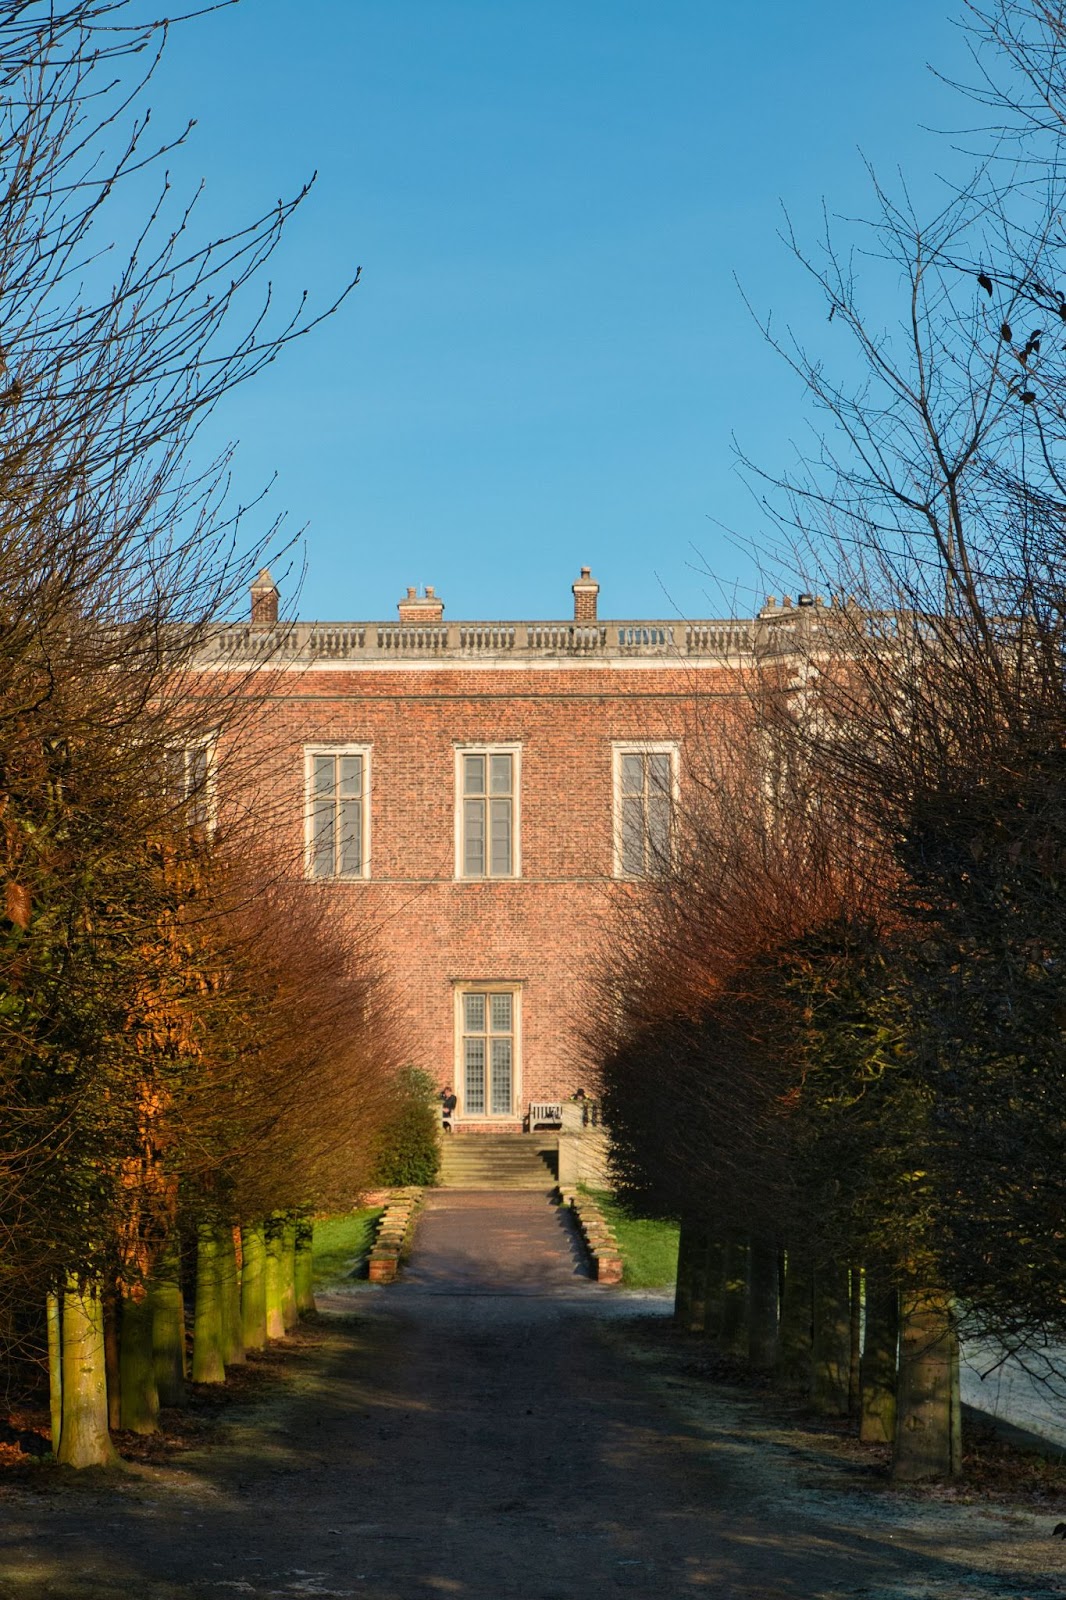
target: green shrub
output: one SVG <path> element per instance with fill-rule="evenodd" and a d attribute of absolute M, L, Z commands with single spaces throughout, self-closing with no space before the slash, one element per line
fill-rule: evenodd
<path fill-rule="evenodd" d="M 382 1133 L 375 1176 L 378 1183 L 392 1188 L 413 1185 L 428 1186 L 437 1183 L 440 1163 L 439 1127 L 440 1121 L 439 1097 L 432 1079 L 423 1071 L 408 1065 L 398 1076 L 396 1091 L 395 1108 Z"/>

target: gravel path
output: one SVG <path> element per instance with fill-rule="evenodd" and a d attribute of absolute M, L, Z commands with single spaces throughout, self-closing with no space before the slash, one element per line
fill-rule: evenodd
<path fill-rule="evenodd" d="M 1066 1594 L 1066 1554 L 1046 1518 L 989 1506 L 947 1506 L 862 1487 L 809 1436 L 780 1428 L 762 1402 L 690 1382 L 653 1360 L 654 1340 L 631 1338 L 626 1320 L 663 1314 L 664 1301 L 600 1288 L 586 1280 L 563 1216 L 541 1196 L 444 1193 L 431 1197 L 404 1282 L 325 1297 L 322 1342 L 292 1364 L 273 1398 L 227 1429 L 222 1442 L 161 1467 L 134 1466 L 117 1479 L 89 1474 L 6 1492 L 0 1502 L 0 1595 L 5 1600 L 191 1600 L 302 1595 L 380 1600 L 591 1600 L 623 1594 L 665 1600 L 688 1595 L 725 1600 L 837 1600 L 964 1600 L 1007 1595 L 1040 1600 Z"/>

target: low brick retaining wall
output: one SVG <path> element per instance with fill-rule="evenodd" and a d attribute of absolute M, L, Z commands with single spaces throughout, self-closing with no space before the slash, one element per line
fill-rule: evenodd
<path fill-rule="evenodd" d="M 568 1205 L 583 1237 L 589 1254 L 593 1276 L 599 1282 L 607 1284 L 620 1284 L 623 1276 L 623 1262 L 616 1238 L 593 1199 L 586 1194 L 573 1190 L 560 1188 L 563 1203 Z"/>
<path fill-rule="evenodd" d="M 391 1192 L 386 1202 L 375 1239 L 368 1259 L 369 1281 L 376 1283 L 390 1283 L 394 1281 L 409 1242 L 415 1215 L 422 1193 L 421 1187 L 409 1187 Z"/>

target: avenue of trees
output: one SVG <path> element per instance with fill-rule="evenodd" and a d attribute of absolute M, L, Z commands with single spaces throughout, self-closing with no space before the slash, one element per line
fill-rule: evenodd
<path fill-rule="evenodd" d="M 334 307 L 278 306 L 263 271 L 302 193 L 208 243 L 196 240 L 196 207 L 172 195 L 169 145 L 153 143 L 142 96 L 169 29 L 130 0 L 0 0 L 0 840 L 0 1373 L 49 1363 L 55 1455 L 76 1467 L 113 1459 L 109 1428 L 154 1429 L 160 1402 L 175 1403 L 186 1377 L 185 1303 L 195 1308 L 190 1377 L 212 1383 L 310 1306 L 310 1210 L 351 1198 L 371 1174 L 395 1094 L 388 1011 L 369 933 L 327 916 L 313 887 L 256 851 L 270 818 L 245 815 L 235 798 L 255 777 L 237 766 L 241 726 L 256 704 L 252 683 L 191 670 L 206 628 L 245 588 L 265 541 L 243 548 L 242 516 L 227 509 L 225 459 L 196 471 L 190 446 L 208 410 Z"/>
<path fill-rule="evenodd" d="M 1066 247 L 1062 161 L 1066 128 L 1066 8 L 1056 0 L 974 0 L 964 11 L 975 53 L 967 110 L 980 105 L 982 160 L 927 224 L 889 190 L 875 186 L 876 213 L 855 252 L 790 245 L 824 294 L 829 321 L 818 350 L 778 346 L 826 417 L 819 453 L 788 480 L 765 477 L 787 564 L 811 603 L 764 612 L 756 662 L 733 698 L 707 702 L 689 768 L 675 851 L 649 894 L 632 899 L 604 968 L 596 1047 L 621 1181 L 640 1203 L 684 1219 L 677 1313 L 684 1324 L 805 1390 L 820 1409 L 856 1419 L 864 1438 L 890 1443 L 898 1478 L 952 1473 L 960 1466 L 959 1337 L 1015 1356 L 1052 1386 L 1066 1333 L 1066 509 Z M 883 329 L 862 304 L 860 260 L 897 295 L 898 323 Z M 843 338 L 850 381 L 831 376 Z"/>

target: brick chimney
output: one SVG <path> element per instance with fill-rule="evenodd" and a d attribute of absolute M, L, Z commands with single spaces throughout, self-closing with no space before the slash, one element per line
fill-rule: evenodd
<path fill-rule="evenodd" d="M 580 578 L 571 586 L 574 597 L 574 621 L 579 622 L 595 622 L 597 618 L 597 599 L 600 585 L 591 577 L 590 567 L 581 567 Z"/>
<path fill-rule="evenodd" d="M 268 569 L 264 567 L 250 588 L 252 625 L 266 627 L 277 625 L 279 610 L 279 592 Z"/>
<path fill-rule="evenodd" d="M 408 587 L 406 595 L 398 604 L 399 619 L 402 624 L 423 624 L 440 623 L 443 617 L 444 605 L 442 600 L 436 596 L 434 587 L 428 584 L 421 596 L 415 587 Z"/>

